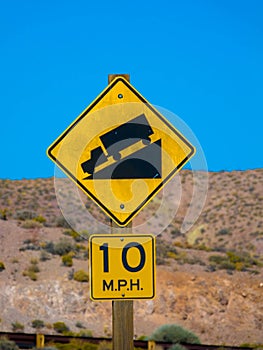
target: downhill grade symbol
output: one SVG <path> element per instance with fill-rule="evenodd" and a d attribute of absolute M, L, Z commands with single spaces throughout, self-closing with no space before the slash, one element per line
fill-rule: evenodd
<path fill-rule="evenodd" d="M 126 226 L 142 209 L 186 163 L 194 155 L 195 149 L 187 139 L 171 124 L 123 77 L 116 77 L 107 87 L 54 142 L 48 149 L 48 155 L 87 195 L 103 209 L 105 213 L 120 226 Z"/>
<path fill-rule="evenodd" d="M 125 234 L 118 234 L 104 235 L 100 234 L 90 236 L 90 247 L 90 295 L 93 300 L 135 299 L 152 299 L 155 295 L 155 237 L 148 234 L 143 235 Z"/>

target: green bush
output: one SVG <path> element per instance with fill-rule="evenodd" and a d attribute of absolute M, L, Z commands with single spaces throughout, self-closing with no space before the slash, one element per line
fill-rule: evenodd
<path fill-rule="evenodd" d="M 19 350 L 19 349 L 15 343 L 15 342 L 5 339 L 0 339 L 0 350 Z"/>
<path fill-rule="evenodd" d="M 76 335 L 76 336 L 81 337 L 86 337 L 88 338 L 93 337 L 92 331 L 88 329 L 83 329 L 79 331 Z"/>
<path fill-rule="evenodd" d="M 73 245 L 69 240 L 65 239 L 61 239 L 58 243 L 54 244 L 53 249 L 53 254 L 62 256 L 65 255 L 74 250 L 74 246 Z"/>
<path fill-rule="evenodd" d="M 64 234 L 71 237 L 77 242 L 81 242 L 83 240 L 79 233 L 71 229 L 68 229 L 64 231 L 63 234 Z"/>
<path fill-rule="evenodd" d="M 7 209 L 0 209 L 0 219 L 3 220 L 7 220 Z"/>
<path fill-rule="evenodd" d="M 38 258 L 31 258 L 30 263 L 33 265 L 37 265 L 39 262 Z"/>
<path fill-rule="evenodd" d="M 0 263 L 0 272 L 4 270 L 5 270 L 5 266 L 3 262 L 1 260 Z"/>
<path fill-rule="evenodd" d="M 84 329 L 85 328 L 81 322 L 79 321 L 77 321 L 75 325 L 78 329 L 79 328 Z"/>
<path fill-rule="evenodd" d="M 37 319 L 35 320 L 33 320 L 32 323 L 32 327 L 35 328 L 39 329 L 44 327 L 45 326 L 44 321 Z"/>
<path fill-rule="evenodd" d="M 230 270 L 245 271 L 249 268 L 253 267 L 254 266 L 262 266 L 262 264 L 256 259 L 252 257 L 249 253 L 245 252 L 243 252 L 239 253 L 230 251 L 226 253 L 226 256 L 218 255 L 211 255 L 209 258 L 210 263 L 211 261 L 211 266 L 215 268 L 222 269 Z"/>
<path fill-rule="evenodd" d="M 70 226 L 63 216 L 59 217 L 56 219 L 56 227 L 70 228 Z"/>
<path fill-rule="evenodd" d="M 216 234 L 216 236 L 221 235 L 226 235 L 230 234 L 230 230 L 227 228 L 226 228 L 219 230 Z"/>
<path fill-rule="evenodd" d="M 181 236 L 182 236 L 182 235 L 181 231 L 177 228 L 175 228 L 171 230 L 171 234 L 173 237 L 174 238 Z"/>
<path fill-rule="evenodd" d="M 48 242 L 45 247 L 46 250 L 50 253 L 55 255 L 59 255 L 61 256 L 67 254 L 72 251 L 74 250 L 74 245 L 67 239 L 60 239 L 60 241 L 54 244 L 53 242 Z"/>
<path fill-rule="evenodd" d="M 28 268 L 24 271 L 23 272 L 23 276 L 26 276 L 30 278 L 31 280 L 35 281 L 37 280 L 37 276 L 36 273 L 40 272 L 40 270 L 38 264 L 38 259 L 33 258 L 32 260 L 31 258 L 31 263 Z"/>
<path fill-rule="evenodd" d="M 82 240 L 84 241 L 88 241 L 90 236 L 90 235 L 87 230 L 83 230 L 79 232 L 79 234 Z"/>
<path fill-rule="evenodd" d="M 65 254 L 67 255 L 63 255 L 62 258 L 62 262 L 64 266 L 71 267 L 73 264 L 73 260 L 71 255 L 69 254 Z"/>
<path fill-rule="evenodd" d="M 43 216 L 39 215 L 35 217 L 34 216 L 33 220 L 42 224 L 46 222 L 46 220 Z"/>
<path fill-rule="evenodd" d="M 157 265 L 165 264 L 167 256 L 168 252 L 169 252 L 170 257 L 172 253 L 174 253 L 173 255 L 174 257 L 177 253 L 177 252 L 176 248 L 163 241 L 159 241 L 157 246 L 156 255 L 156 261 Z"/>
<path fill-rule="evenodd" d="M 38 216 L 36 212 L 28 210 L 18 210 L 15 214 L 15 219 L 23 221 L 27 220 L 31 220 L 37 217 Z"/>
<path fill-rule="evenodd" d="M 37 264 L 32 264 L 28 267 L 28 271 L 31 272 L 37 273 L 41 271 L 40 270 Z"/>
<path fill-rule="evenodd" d="M 42 227 L 42 224 L 39 222 L 34 220 L 28 219 L 24 221 L 21 225 L 22 228 L 29 229 L 38 228 Z"/>
<path fill-rule="evenodd" d="M 50 260 L 50 256 L 49 255 L 46 251 L 42 250 L 40 254 L 40 261 L 44 262 L 45 261 Z"/>
<path fill-rule="evenodd" d="M 55 254 L 54 247 L 54 242 L 50 241 L 49 241 L 45 243 L 42 248 L 47 252 L 51 254 Z"/>
<path fill-rule="evenodd" d="M 32 281 L 37 281 L 37 276 L 35 272 L 34 271 L 26 270 L 24 271 L 23 272 L 23 276 L 29 277 Z"/>
<path fill-rule="evenodd" d="M 219 265 L 226 261 L 226 257 L 225 256 L 217 255 L 212 255 L 209 257 L 209 261 L 211 262 Z"/>
<path fill-rule="evenodd" d="M 60 333 L 64 333 L 69 331 L 69 329 L 67 325 L 63 322 L 57 322 L 53 323 L 53 328 L 56 332 Z"/>
<path fill-rule="evenodd" d="M 12 328 L 13 332 L 20 331 L 24 331 L 24 325 L 16 321 L 17 322 L 12 323 Z"/>
<path fill-rule="evenodd" d="M 244 266 L 248 268 L 253 266 L 257 266 L 261 267 L 262 265 L 262 263 L 258 260 L 252 256 L 247 252 L 243 252 L 237 253 L 239 252 L 233 252 L 231 251 L 226 253 L 230 262 L 235 263 L 243 263 Z"/>
<path fill-rule="evenodd" d="M 82 282 L 88 282 L 89 280 L 89 276 L 86 272 L 82 270 L 79 270 L 75 272 L 73 276 L 73 278 L 75 281 Z"/>
<path fill-rule="evenodd" d="M 209 258 L 210 263 L 211 261 L 211 266 L 215 268 L 222 269 L 231 270 L 235 270 L 235 264 L 229 261 L 228 257 L 219 255 L 211 255 Z"/>
<path fill-rule="evenodd" d="M 193 333 L 176 324 L 165 324 L 156 329 L 149 338 L 150 340 L 168 342 L 175 343 L 179 343 L 200 344 L 200 341 L 198 337 Z"/>
<path fill-rule="evenodd" d="M 88 254 L 87 248 L 85 245 L 81 244 L 77 244 L 66 238 L 61 238 L 59 242 L 55 243 L 51 241 L 45 242 L 45 243 L 41 245 L 41 248 L 48 253 L 55 255 L 63 256 L 68 254 L 75 257 L 77 259 L 86 259 Z"/>
<path fill-rule="evenodd" d="M 77 232 L 71 229 L 68 229 L 63 232 L 64 235 L 72 237 L 76 242 L 79 242 L 88 241 L 90 235 L 89 235 L 88 231 L 84 230 Z"/>
<path fill-rule="evenodd" d="M 39 242 L 37 240 L 33 239 L 27 239 L 23 241 L 23 243 L 24 246 L 20 247 L 22 248 L 19 248 L 20 251 L 33 250 L 40 250 Z"/>

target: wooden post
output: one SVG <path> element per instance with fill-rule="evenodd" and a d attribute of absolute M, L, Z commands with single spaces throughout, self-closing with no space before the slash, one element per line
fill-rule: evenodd
<path fill-rule="evenodd" d="M 108 77 L 108 84 L 112 82 L 116 77 L 120 76 L 124 78 L 128 81 L 130 82 L 130 75 L 128 74 L 109 74 Z"/>
<path fill-rule="evenodd" d="M 134 328 L 133 323 L 133 301 L 128 301 L 122 300 L 124 301 L 112 301 L 112 332 L 113 346 L 113 350 L 134 350 L 133 339 Z M 118 234 L 119 233 L 125 234 L 126 233 L 132 233 L 132 225 L 131 223 L 126 226 L 122 228 L 118 226 L 112 221 L 111 226 L 112 233 Z"/>
<path fill-rule="evenodd" d="M 133 339 L 134 328 L 133 323 L 133 301 L 127 301 L 112 301 L 112 332 L 113 346 L 113 350 L 134 350 Z M 128 233 L 132 233 L 132 222 L 125 227 L 120 227 L 111 220 L 111 233 L 116 234 L 121 233 L 123 234 Z M 130 81 L 130 77 L 129 74 L 108 74 L 108 83 L 109 83 L 118 76 L 123 76 L 126 80 Z"/>

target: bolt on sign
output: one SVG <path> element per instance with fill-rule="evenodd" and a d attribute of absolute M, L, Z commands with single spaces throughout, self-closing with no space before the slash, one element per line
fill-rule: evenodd
<path fill-rule="evenodd" d="M 185 137 L 156 109 L 123 77 L 116 77 L 107 87 L 54 142 L 48 149 L 48 156 L 94 201 L 103 209 L 105 213 L 120 226 L 126 226 L 163 187 L 186 163 L 195 154 L 195 149 Z"/>
<path fill-rule="evenodd" d="M 97 235 L 92 235 L 89 242 L 90 260 L 90 297 L 94 300 L 134 299 L 151 299 L 155 297 L 155 238 L 153 235 L 115 234 L 105 235 L 99 234 Z"/>

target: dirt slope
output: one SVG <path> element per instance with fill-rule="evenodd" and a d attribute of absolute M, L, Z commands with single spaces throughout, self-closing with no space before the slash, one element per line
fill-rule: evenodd
<path fill-rule="evenodd" d="M 254 171 L 209 173 L 209 187 L 204 207 L 198 219 L 188 232 L 182 232 L 182 223 L 188 209 L 191 205 L 191 190 L 195 180 L 188 171 L 181 171 L 182 197 L 176 216 L 170 224 L 157 238 L 157 291 L 155 300 L 139 301 L 134 302 L 135 336 L 148 335 L 158 326 L 165 323 L 177 323 L 195 332 L 203 343 L 238 345 L 246 343 L 263 343 L 263 199 L 263 168 Z M 57 321 L 64 321 L 74 333 L 79 331 L 80 324 L 97 336 L 111 335 L 111 302 L 92 302 L 89 298 L 89 282 L 79 282 L 73 279 L 74 272 L 81 270 L 88 272 L 87 241 L 80 239 L 65 223 L 58 207 L 54 190 L 53 179 L 16 180 L 0 180 L 0 238 L 1 246 L 0 261 L 5 265 L 0 274 L 0 330 L 12 330 L 16 321 L 24 326 L 24 331 L 34 332 L 31 324 L 32 320 L 39 319 L 45 322 L 44 332 L 54 332 L 52 324 Z M 157 210 L 154 221 L 150 221 L 147 229 L 149 233 L 158 232 L 162 224 L 162 216 Z M 148 214 L 160 207 L 160 201 L 157 197 L 137 220 L 143 221 Z M 85 199 L 86 207 L 97 217 L 105 219 L 103 214 L 89 200 Z M 69 252 L 72 258 L 73 266 L 63 266 L 61 255 Z M 171 194 L 169 206 L 175 205 Z M 86 237 L 93 228 L 87 228 Z"/>

